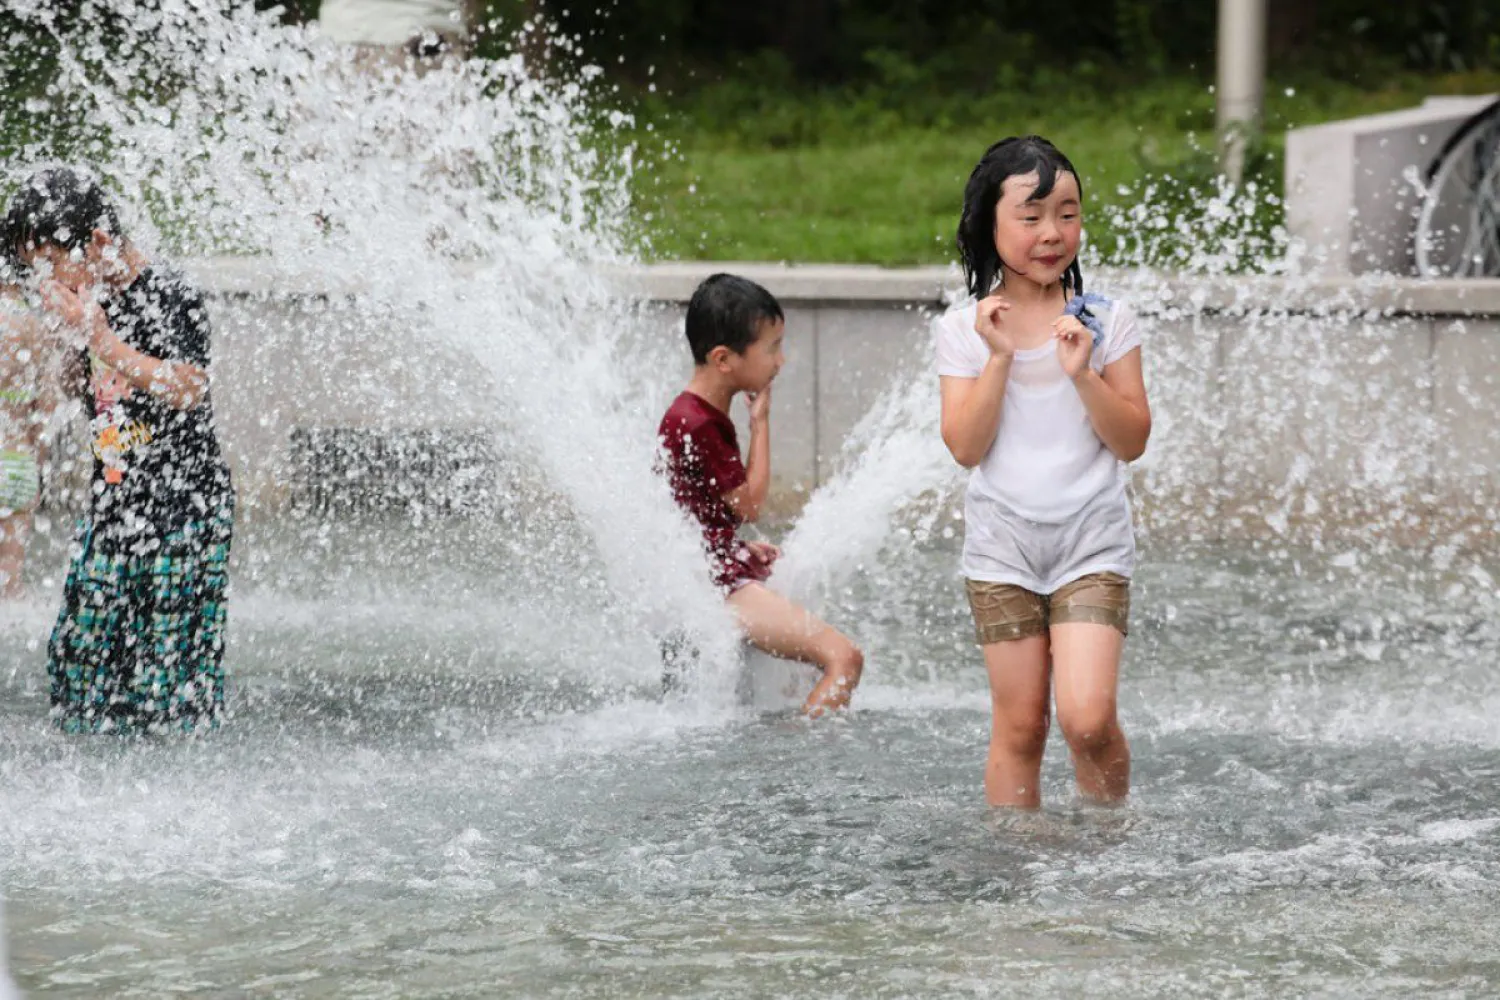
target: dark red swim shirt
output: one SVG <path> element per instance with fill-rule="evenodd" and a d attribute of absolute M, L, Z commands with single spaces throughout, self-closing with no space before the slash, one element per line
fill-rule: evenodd
<path fill-rule="evenodd" d="M 715 583 L 727 592 L 756 576 L 748 565 L 735 557 L 739 546 L 735 534 L 742 521 L 724 500 L 724 495 L 742 486 L 748 477 L 738 447 L 736 430 L 728 415 L 692 392 L 684 391 L 675 399 L 663 417 L 658 430 L 666 473 L 675 501 L 701 524 L 706 549 L 712 562 Z"/>

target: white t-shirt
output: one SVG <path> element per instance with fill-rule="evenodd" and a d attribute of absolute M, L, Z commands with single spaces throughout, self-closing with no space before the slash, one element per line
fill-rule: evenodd
<path fill-rule="evenodd" d="M 1124 468 L 1091 427 L 1085 407 L 1057 357 L 1055 341 L 1049 340 L 1043 347 L 1015 352 L 1005 393 L 998 431 L 991 447 L 970 477 L 969 492 L 997 502 L 1026 520 L 1047 524 L 1063 524 L 1108 490 L 1123 492 Z M 977 379 L 990 356 L 990 348 L 975 330 L 976 302 L 969 298 L 935 320 L 938 375 Z M 1098 372 L 1141 345 L 1133 309 L 1121 301 L 1108 301 L 1089 310 L 1102 323 L 1104 339 L 1091 355 L 1090 366 Z"/>

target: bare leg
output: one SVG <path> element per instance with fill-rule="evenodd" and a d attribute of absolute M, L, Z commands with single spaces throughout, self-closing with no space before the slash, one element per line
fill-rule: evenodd
<path fill-rule="evenodd" d="M 822 677 L 805 702 L 803 711 L 812 718 L 845 707 L 862 674 L 863 654 L 849 639 L 784 596 L 757 583 L 748 583 L 727 599 L 747 639 L 759 649 L 776 657 L 812 664 L 822 670 Z"/>
<path fill-rule="evenodd" d="M 992 702 L 992 730 L 984 781 L 987 801 L 990 805 L 1034 809 L 1040 806 L 1040 771 L 1050 720 L 1048 641 L 1047 636 L 1030 636 L 1019 639 L 990 643 L 982 646 L 990 683 Z"/>
<path fill-rule="evenodd" d="M 1077 622 L 1055 625 L 1051 629 L 1058 720 L 1073 756 L 1078 789 L 1086 798 L 1103 803 L 1120 802 L 1128 795 L 1130 780 L 1130 750 L 1117 718 L 1117 690 L 1119 663 L 1125 637 L 1116 629 L 1107 625 Z"/>
<path fill-rule="evenodd" d="M 25 510 L 0 519 L 0 599 L 16 599 L 24 594 L 22 575 L 24 567 L 26 544 L 30 532 L 31 513 Z"/>

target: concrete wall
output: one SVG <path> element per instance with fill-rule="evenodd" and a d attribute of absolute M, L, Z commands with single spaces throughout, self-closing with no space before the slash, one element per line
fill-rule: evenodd
<path fill-rule="evenodd" d="M 1375 535 L 1396 540 L 1489 534 L 1500 494 L 1500 282 L 1317 277 L 1204 280 L 1118 270 L 1089 275 L 1092 288 L 1130 300 L 1143 317 L 1145 367 L 1155 418 L 1149 454 L 1133 468 L 1133 482 L 1146 525 L 1210 537 Z M 859 269 L 789 268 L 744 265 L 733 269 L 764 282 L 788 307 L 789 366 L 777 394 L 772 447 L 779 483 L 793 498 L 827 477 L 850 429 L 881 390 L 900 378 L 931 378 L 928 324 L 960 280 L 944 268 L 888 272 Z M 654 299 L 681 304 L 706 268 L 678 264 L 647 270 L 642 279 Z"/>
<path fill-rule="evenodd" d="M 1492 96 L 1431 98 L 1420 107 L 1288 130 L 1286 137 L 1285 180 L 1287 223 L 1290 234 L 1308 249 L 1308 261 L 1330 274 L 1414 273 L 1411 234 L 1422 191 L 1418 183 L 1441 148 L 1466 118 L 1493 102 Z"/>
<path fill-rule="evenodd" d="M 1500 281 L 1438 282 L 1331 278 L 1196 280 L 1138 272 L 1091 273 L 1091 288 L 1132 300 L 1144 319 L 1144 356 L 1156 422 L 1150 449 L 1133 474 L 1145 522 L 1202 535 L 1288 533 L 1300 525 L 1423 537 L 1436 529 L 1487 533 L 1500 499 Z M 302 288 L 267 297 L 240 264 L 204 262 L 194 269 L 213 294 L 220 333 L 215 387 L 226 445 L 250 499 L 274 501 L 283 488 L 290 431 L 297 426 L 431 427 L 484 418 L 490 376 L 457 353 L 427 353 L 423 370 L 411 367 L 408 333 Z M 776 493 L 782 508 L 791 508 L 830 476 L 851 429 L 882 391 L 901 380 L 932 380 L 928 324 L 960 282 L 952 270 L 676 265 L 646 268 L 631 277 L 643 295 L 661 304 L 651 337 L 679 338 L 682 302 L 710 270 L 732 269 L 766 283 L 788 309 L 788 365 L 777 385 L 772 427 Z M 930 433 L 938 440 L 935 396 Z"/>

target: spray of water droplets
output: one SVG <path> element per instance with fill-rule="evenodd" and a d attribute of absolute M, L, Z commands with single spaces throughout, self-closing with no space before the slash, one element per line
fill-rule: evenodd
<path fill-rule="evenodd" d="M 501 505 L 577 528 L 529 535 L 536 544 L 510 572 L 583 571 L 602 580 L 636 624 L 632 642 L 649 676 L 656 634 L 685 621 L 710 661 L 731 662 L 734 643 L 722 610 L 703 578 L 697 542 L 650 469 L 655 414 L 676 369 L 651 362 L 662 355 L 636 301 L 612 277 L 628 259 L 629 179 L 634 166 L 624 115 L 601 108 L 591 67 L 562 80 L 533 76 L 522 59 L 442 59 L 420 67 L 383 62 L 238 3 L 192 0 L 140 4 L 98 0 L 65 17 L 43 3 L 13 4 L 13 13 L 51 38 L 58 68 L 44 100 L 59 120 L 49 139 L 24 149 L 17 172 L 61 158 L 86 161 L 119 196 L 133 238 L 170 256 L 194 258 L 232 253 L 267 287 L 303 304 L 289 323 L 285 301 L 252 304 L 221 331 L 225 349 L 254 359 L 236 393 L 255 402 L 260 425 L 287 434 L 299 401 L 277 400 L 279 375 L 292 356 L 316 364 L 331 407 L 376 412 L 389 424 L 450 422 L 487 428 L 520 475 Z M 241 480 L 285 480 L 285 448 L 233 455 Z M 460 391 L 453 379 L 455 356 L 483 399 Z M 346 356 L 351 329 L 371 367 Z"/>

